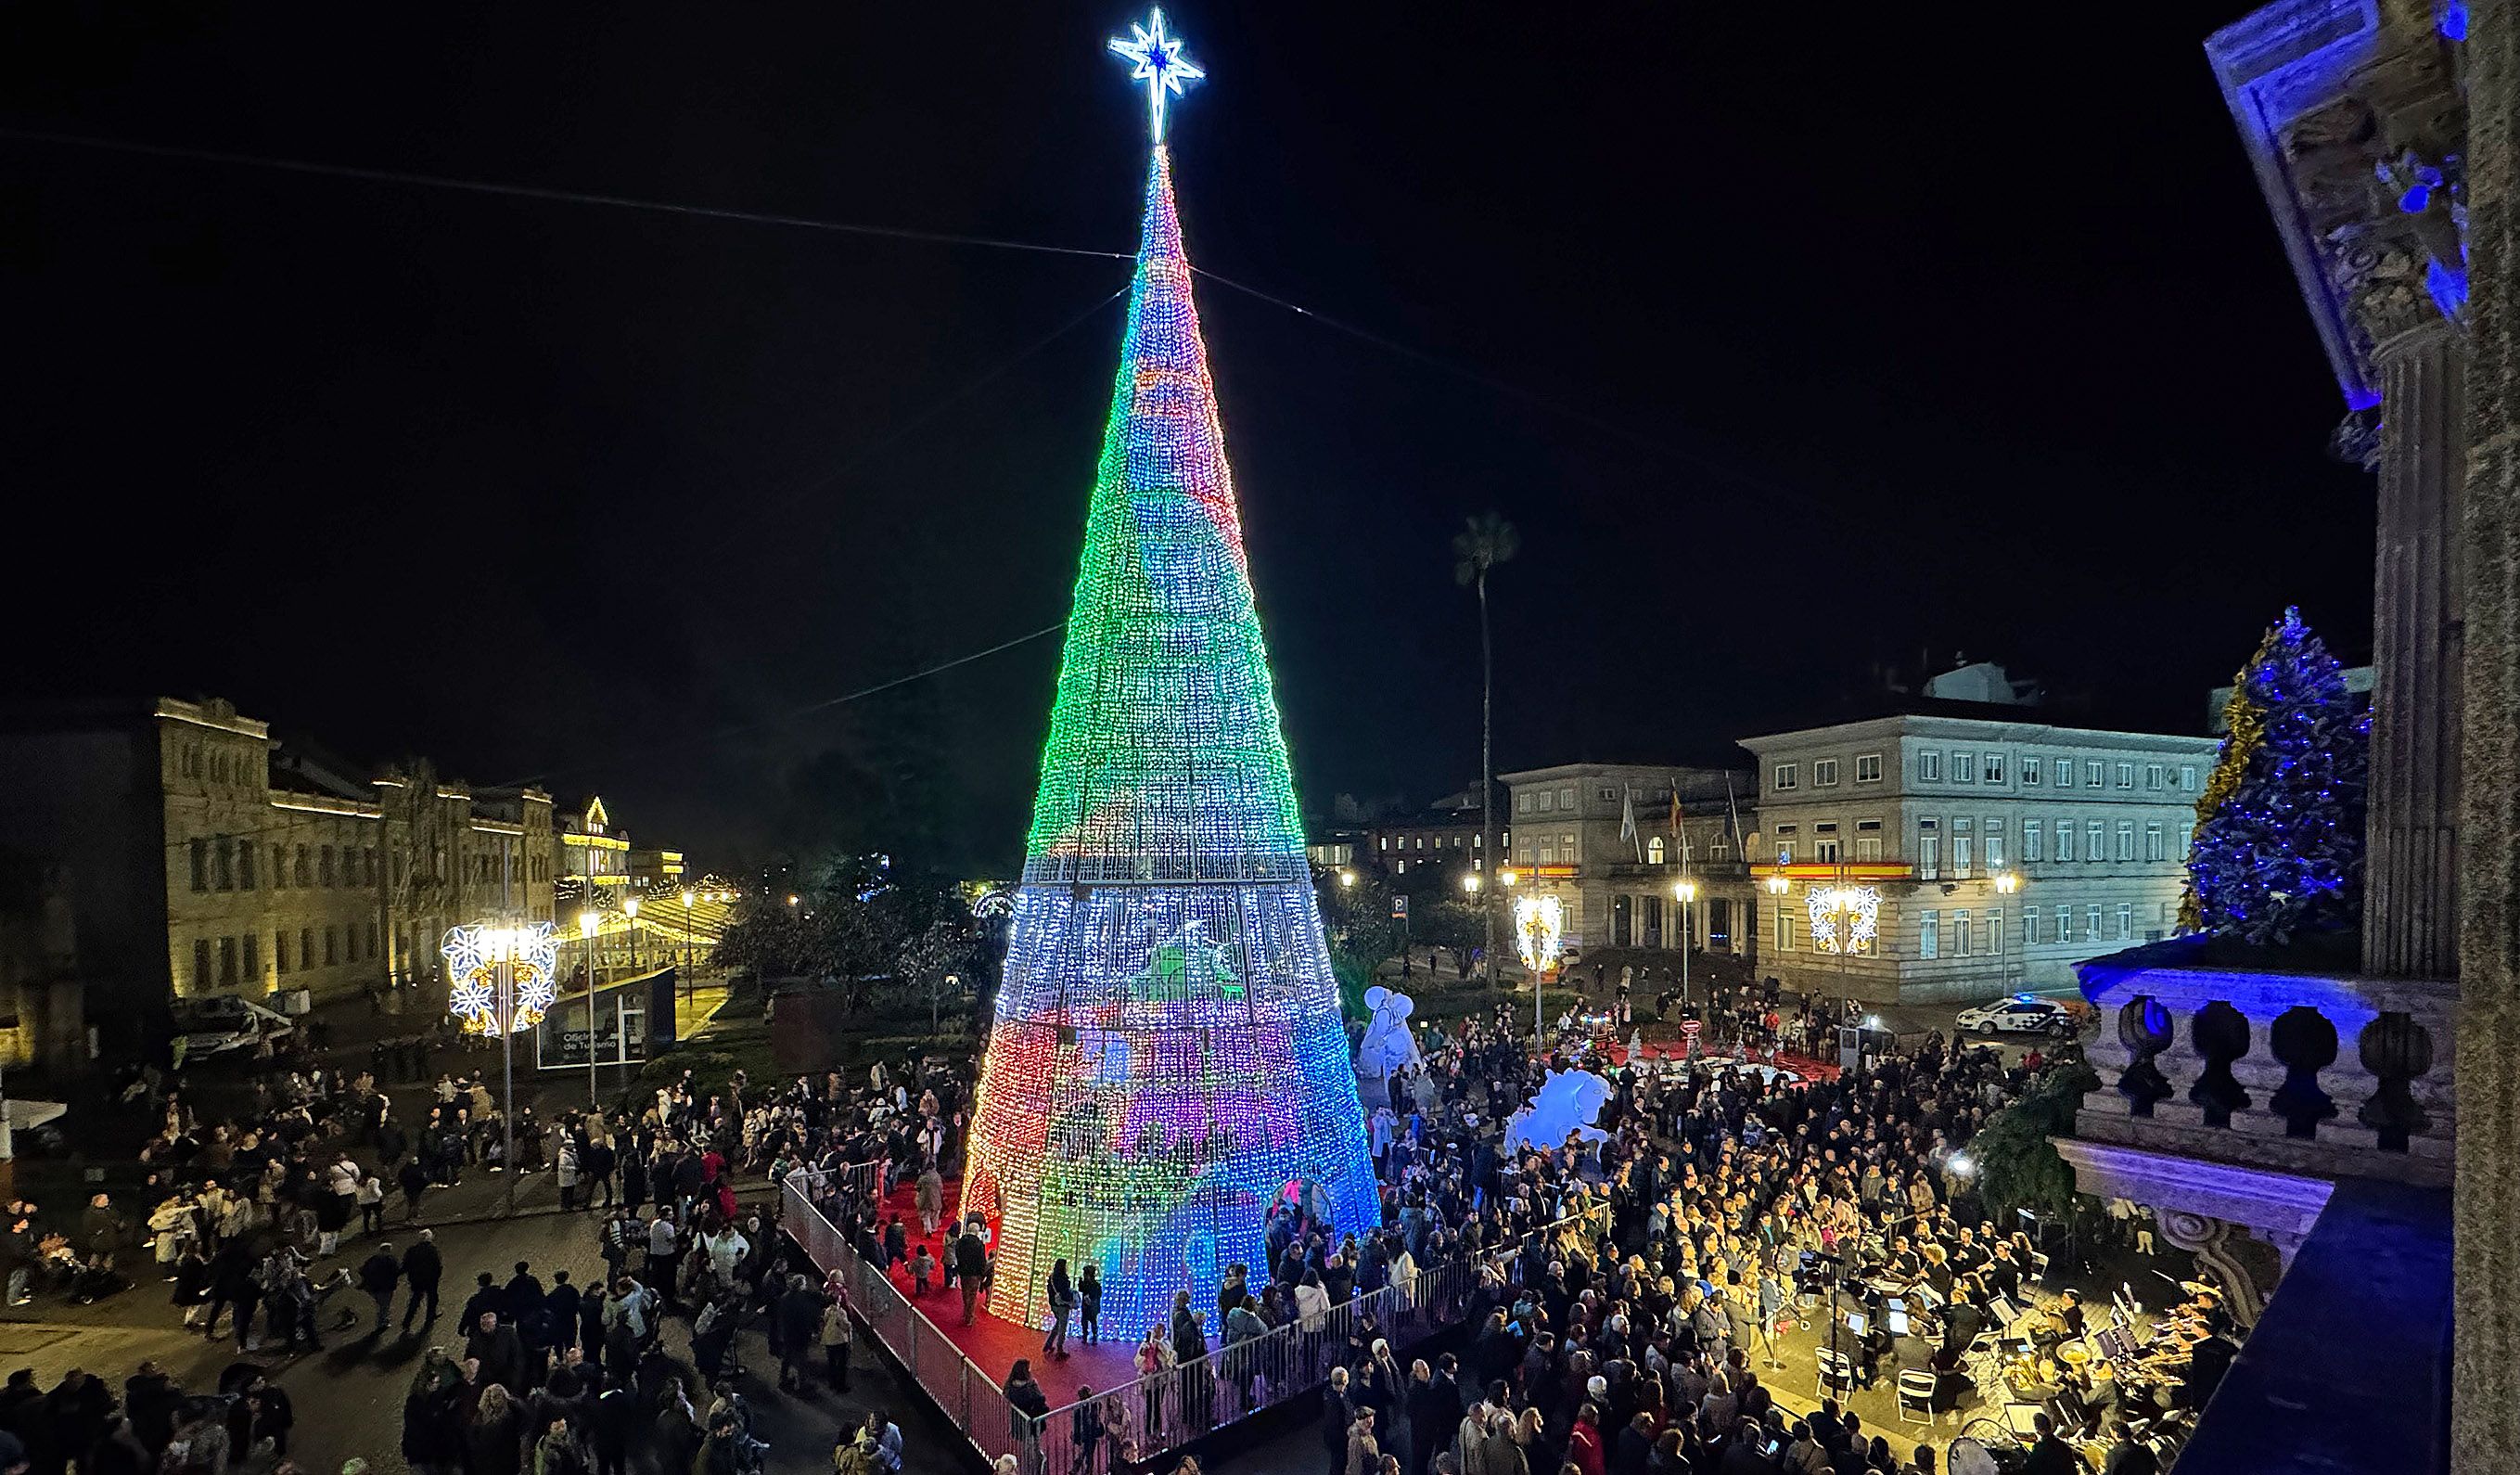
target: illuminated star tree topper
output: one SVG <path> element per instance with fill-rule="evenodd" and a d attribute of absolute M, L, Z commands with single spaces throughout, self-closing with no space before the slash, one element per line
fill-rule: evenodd
<path fill-rule="evenodd" d="M 1148 83 L 1152 140 L 1159 146 L 1164 140 L 1167 95 L 1182 96 L 1188 81 L 1204 78 L 1205 72 L 1183 55 L 1184 41 L 1167 33 L 1165 19 L 1160 9 L 1151 9 L 1148 24 L 1132 24 L 1133 38 L 1112 37 L 1108 42 L 1109 51 L 1135 64 L 1130 80 Z"/>

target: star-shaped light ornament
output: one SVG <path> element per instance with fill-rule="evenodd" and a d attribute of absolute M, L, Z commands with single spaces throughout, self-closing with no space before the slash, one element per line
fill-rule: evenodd
<path fill-rule="evenodd" d="M 1130 80 L 1148 83 L 1152 138 L 1157 145 L 1163 142 L 1167 95 L 1181 97 L 1188 81 L 1204 78 L 1205 72 L 1183 55 L 1184 41 L 1167 33 L 1165 20 L 1160 9 L 1152 9 L 1147 25 L 1132 23 L 1133 38 L 1112 37 L 1108 42 L 1109 51 L 1135 64 Z"/>

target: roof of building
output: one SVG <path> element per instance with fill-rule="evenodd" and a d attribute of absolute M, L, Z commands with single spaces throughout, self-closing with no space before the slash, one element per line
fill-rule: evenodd
<path fill-rule="evenodd" d="M 2031 708 L 2007 705 L 1954 701 L 1888 693 L 1851 711 L 1802 727 L 1783 728 L 1743 737 L 1738 741 L 1745 747 L 1807 734 L 1912 719 L 2002 725 L 2028 730 L 2092 733 L 2211 743 L 2213 739 L 2201 732 L 2173 730 L 2175 725 L 2131 720 L 2079 706 Z"/>

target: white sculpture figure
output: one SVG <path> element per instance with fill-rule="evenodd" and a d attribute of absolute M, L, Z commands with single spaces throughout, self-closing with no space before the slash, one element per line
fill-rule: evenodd
<path fill-rule="evenodd" d="M 1559 1146 L 1571 1131 L 1588 1144 L 1606 1140 L 1607 1133 L 1593 1125 L 1612 1091 L 1607 1082 L 1591 1072 L 1572 1071 L 1551 1072 L 1531 1103 L 1515 1113 L 1507 1128 L 1506 1141 L 1508 1151 L 1525 1144 L 1545 1152 Z"/>
<path fill-rule="evenodd" d="M 1363 998 L 1374 1014 L 1360 1042 L 1357 1064 L 1359 1075 L 1380 1082 L 1406 1066 L 1422 1065 L 1422 1057 L 1408 1021 L 1415 1010 L 1412 996 L 1376 985 L 1368 989 Z"/>

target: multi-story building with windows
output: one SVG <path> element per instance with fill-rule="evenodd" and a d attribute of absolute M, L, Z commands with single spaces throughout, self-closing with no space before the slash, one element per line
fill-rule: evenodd
<path fill-rule="evenodd" d="M 1748 773 L 1698 767 L 1573 763 L 1499 775 L 1507 787 L 1510 844 L 1502 847 L 1511 869 L 1510 887 L 1556 895 L 1564 910 L 1567 944 L 1572 951 L 1606 948 L 1678 949 L 1683 931 L 1677 887 L 1685 876 L 1698 887 L 1688 923 L 1701 950 L 1747 951 L 1750 881 L 1737 839 L 1736 808 L 1746 825 L 1754 790 Z"/>
<path fill-rule="evenodd" d="M 2197 798 L 2218 750 L 2214 739 L 2058 725 L 1935 711 L 1743 739 L 1759 761 L 1757 825 L 1753 840 L 1763 969 L 1792 988 L 1888 1001 L 1957 1001 L 2072 984 L 2071 964 L 2173 931 Z M 1870 938 L 1844 948 L 1837 939 L 1868 930 L 1853 917 L 1869 913 Z"/>
<path fill-rule="evenodd" d="M 1444 870 L 1483 874 L 1488 868 L 1485 858 L 1484 817 L 1475 785 L 1436 801 L 1422 811 L 1374 819 L 1365 830 L 1356 860 L 1392 877 Z M 1510 814 L 1499 816 L 1500 834 L 1497 843 L 1501 853 L 1510 854 Z"/>
<path fill-rule="evenodd" d="M 316 748 L 290 746 L 222 700 L 31 707 L 0 713 L 0 831 L 25 852 L 59 859 L 76 879 L 72 923 L 90 1018 L 124 1044 L 161 1025 L 175 996 L 305 990 L 318 1000 L 434 982 L 444 929 L 482 918 L 551 919 L 554 848 L 550 797 L 530 788 L 474 795 L 466 785 L 440 779 L 428 762 L 364 774 Z"/>

